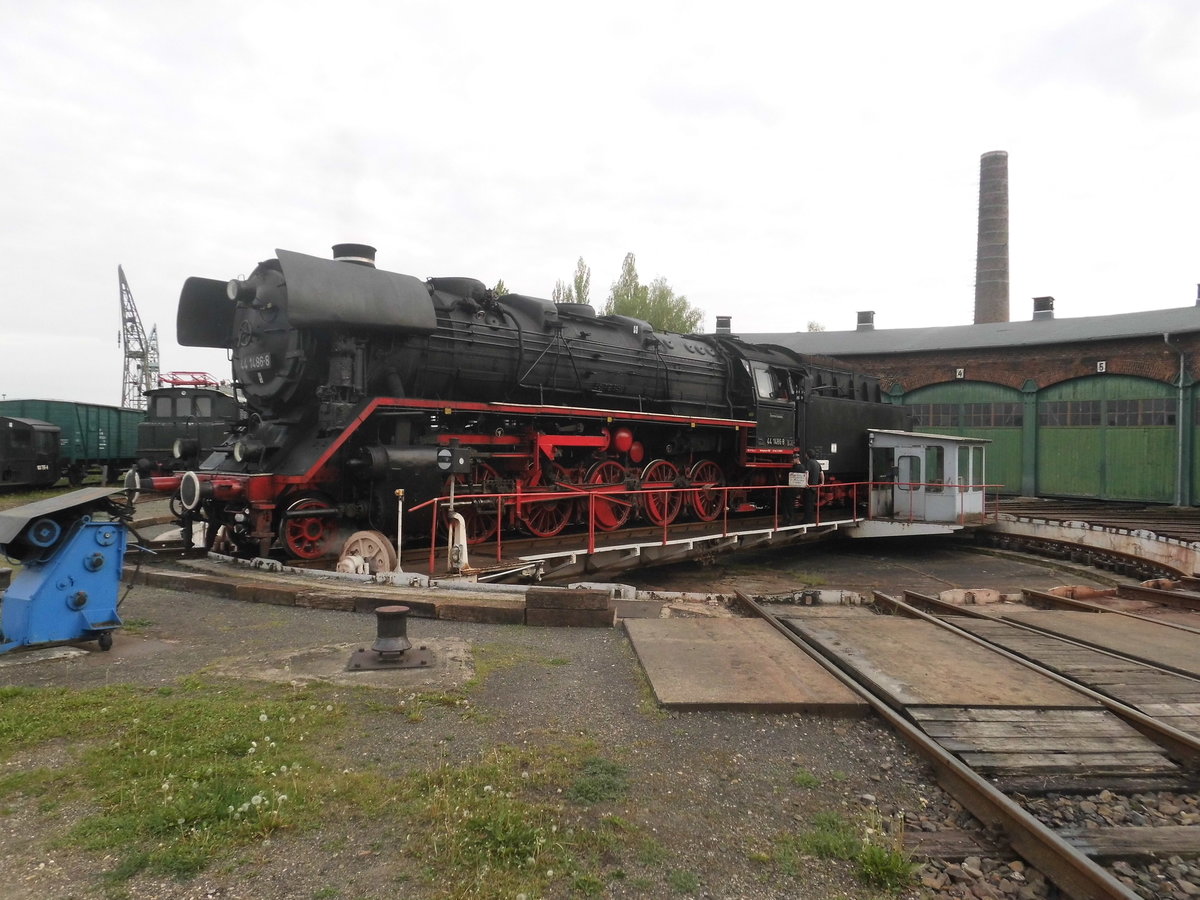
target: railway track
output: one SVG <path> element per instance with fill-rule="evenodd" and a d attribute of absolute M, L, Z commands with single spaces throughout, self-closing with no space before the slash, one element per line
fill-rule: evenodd
<path fill-rule="evenodd" d="M 1176 666 L 1160 666 L 1066 638 L 999 616 L 964 610 L 921 595 L 906 594 L 904 600 L 876 593 L 875 607 L 890 614 L 885 621 L 843 619 L 778 617 L 739 591 L 740 600 L 869 703 L 934 769 L 940 784 L 980 822 L 1001 832 L 1016 853 L 1040 870 L 1068 896 L 1080 898 L 1173 897 L 1175 893 L 1153 893 L 1131 875 L 1130 861 L 1200 857 L 1200 807 L 1192 824 L 1146 826 L 1135 824 L 1101 827 L 1081 811 L 1095 810 L 1095 797 L 1138 796 L 1169 809 L 1179 796 L 1194 796 L 1200 762 L 1200 705 L 1192 706 L 1200 680 Z M 922 685 L 894 675 L 885 658 L 889 642 L 901 632 L 920 632 L 919 644 L 932 656 L 953 641 L 979 657 L 978 675 L 960 669 L 961 697 L 952 685 L 932 698 Z M 1186 640 L 1200 641 L 1198 633 L 1182 628 Z M 1024 679 L 1009 674 L 1014 665 L 1028 673 Z M 984 698 L 976 702 L 955 702 L 974 693 Z M 913 645 L 896 642 L 896 654 Z"/>

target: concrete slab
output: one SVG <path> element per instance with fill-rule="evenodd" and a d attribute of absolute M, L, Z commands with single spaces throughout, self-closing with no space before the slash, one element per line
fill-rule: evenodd
<path fill-rule="evenodd" d="M 1168 626 L 1115 614 L 1052 610 L 1029 610 L 1018 612 L 1006 612 L 1004 617 L 1051 631 L 1057 635 L 1082 641 L 1143 660 L 1156 661 L 1177 671 L 1200 677 L 1200 635 Z M 1183 620 L 1195 624 L 1197 618 Z"/>
<path fill-rule="evenodd" d="M 678 709 L 715 709 L 787 712 L 801 711 L 846 716 L 866 716 L 869 706 L 764 621 L 747 619 L 673 619 L 630 619 L 623 622 L 660 705 Z"/>
<path fill-rule="evenodd" d="M 354 651 L 371 646 L 370 641 L 351 644 L 336 644 L 283 651 L 254 658 L 232 658 L 212 667 L 210 671 L 220 676 L 295 684 L 323 682 L 349 686 L 363 686 L 410 692 L 448 691 L 459 688 L 475 674 L 469 643 L 459 637 L 414 641 L 414 646 L 426 647 L 432 655 L 433 663 L 430 667 L 380 671 L 376 670 L 346 671 L 347 664 Z"/>
<path fill-rule="evenodd" d="M 787 624 L 805 637 L 842 655 L 858 672 L 901 704 L 922 706 L 1093 707 L 1097 705 L 1080 694 L 968 640 L 924 621 L 887 616 L 866 618 L 788 619 Z"/>

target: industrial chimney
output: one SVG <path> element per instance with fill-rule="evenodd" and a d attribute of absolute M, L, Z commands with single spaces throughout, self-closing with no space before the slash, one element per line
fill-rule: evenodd
<path fill-rule="evenodd" d="M 857 316 L 857 322 L 856 331 L 867 331 L 874 330 L 874 311 L 858 311 Z"/>
<path fill-rule="evenodd" d="M 1032 318 L 1034 321 L 1054 319 L 1054 298 L 1051 296 L 1033 298 L 1034 305 Z"/>
<path fill-rule="evenodd" d="M 974 324 L 1009 322 L 1009 223 L 1007 151 L 991 151 L 981 156 L 975 305 Z"/>

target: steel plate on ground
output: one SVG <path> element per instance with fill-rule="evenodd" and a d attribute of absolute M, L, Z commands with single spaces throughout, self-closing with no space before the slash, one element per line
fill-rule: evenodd
<path fill-rule="evenodd" d="M 674 708 L 748 710 L 785 712 L 807 711 L 846 716 L 865 716 L 870 708 L 828 672 L 764 621 L 749 619 L 676 619 L 629 619 L 624 624 L 659 703 Z"/>
<path fill-rule="evenodd" d="M 870 683 L 894 706 L 928 705 L 971 706 L 1094 707 L 1098 705 L 1084 696 L 968 640 L 924 621 L 882 616 L 867 618 L 833 618 L 818 620 L 785 619 L 785 624 L 807 639 L 844 658 L 862 680 Z"/>

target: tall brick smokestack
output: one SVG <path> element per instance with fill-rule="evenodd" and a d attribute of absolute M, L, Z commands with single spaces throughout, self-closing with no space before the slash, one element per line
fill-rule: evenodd
<path fill-rule="evenodd" d="M 1009 322 L 1009 221 L 1007 151 L 991 151 L 981 156 L 976 282 L 974 323 Z"/>

